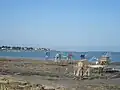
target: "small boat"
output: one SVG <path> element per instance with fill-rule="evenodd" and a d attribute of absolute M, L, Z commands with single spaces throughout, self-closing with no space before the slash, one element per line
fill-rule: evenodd
<path fill-rule="evenodd" d="M 107 52 L 108 53 L 106 53 L 100 57 L 102 58 L 99 59 L 99 63 L 102 65 L 106 65 L 110 64 L 111 60 L 111 54 Z"/>

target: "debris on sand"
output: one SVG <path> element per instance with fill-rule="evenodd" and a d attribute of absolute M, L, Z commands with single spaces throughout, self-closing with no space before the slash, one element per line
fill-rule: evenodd
<path fill-rule="evenodd" d="M 39 84 L 32 84 L 29 82 L 21 80 L 17 80 L 17 79 L 7 75 L 6 76 L 2 75 L 4 76 L 0 76 L 0 90 L 66 90 L 64 87 L 56 88 L 52 86 L 45 85 Z"/>

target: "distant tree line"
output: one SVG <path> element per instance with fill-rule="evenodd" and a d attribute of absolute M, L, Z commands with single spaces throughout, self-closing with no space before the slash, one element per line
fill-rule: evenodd
<path fill-rule="evenodd" d="M 34 48 L 32 47 L 18 47 L 12 46 L 14 47 L 8 46 L 1 46 L 0 49 L 1 49 L 5 50 L 3 49 L 10 50 L 34 50 Z"/>
<path fill-rule="evenodd" d="M 36 50 L 35 48 L 31 47 L 20 47 L 16 46 L 18 47 L 12 46 L 13 47 L 9 46 L 0 46 L 0 50 Z M 51 49 L 43 48 L 37 48 L 37 50 L 44 50 L 46 51 Z"/>

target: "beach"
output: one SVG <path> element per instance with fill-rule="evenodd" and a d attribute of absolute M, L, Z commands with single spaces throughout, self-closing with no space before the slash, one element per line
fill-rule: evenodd
<path fill-rule="evenodd" d="M 18 80 L 23 80 L 31 83 L 31 85 L 35 85 L 40 84 L 38 85 L 43 85 L 50 88 L 55 88 L 53 89 L 45 89 L 48 90 L 120 90 L 120 78 L 106 79 L 102 79 L 84 80 L 74 80 L 73 77 L 74 77 L 73 74 L 74 69 L 73 68 L 73 64 L 68 64 L 60 65 L 62 64 L 57 64 L 54 62 L 50 60 L 47 61 L 43 60 L 24 59 L 11 59 L 1 58 L 0 61 L 0 70 L 1 70 L 0 74 L 3 78 L 4 77 L 8 76 L 12 78 L 12 77 L 17 79 Z M 24 89 L 19 89 L 22 90 Z M 17 88 L 16 90 L 18 90 Z M 36 90 L 35 88 L 34 90 Z"/>

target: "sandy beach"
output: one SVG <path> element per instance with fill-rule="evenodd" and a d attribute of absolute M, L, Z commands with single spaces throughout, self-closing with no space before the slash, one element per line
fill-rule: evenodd
<path fill-rule="evenodd" d="M 55 88 L 53 89 L 44 89 L 47 90 L 120 90 L 120 78 L 108 79 L 102 79 L 84 80 L 74 80 L 73 77 L 73 64 L 70 64 L 66 66 L 62 66 L 59 64 L 57 64 L 52 61 L 37 60 L 19 59 L 9 59 L 1 58 L 0 61 L 0 73 L 1 77 L 5 77 L 8 76 L 12 78 L 12 77 L 17 79 L 18 80 L 23 80 L 31 83 L 31 85 L 38 85 L 36 84 L 47 86 L 45 87 Z M 19 89 L 16 89 L 16 90 L 20 90 Z M 24 89 L 20 89 L 21 90 L 23 90 Z M 38 89 L 41 90 L 43 89 Z M 34 90 L 36 90 L 35 88 Z"/>

